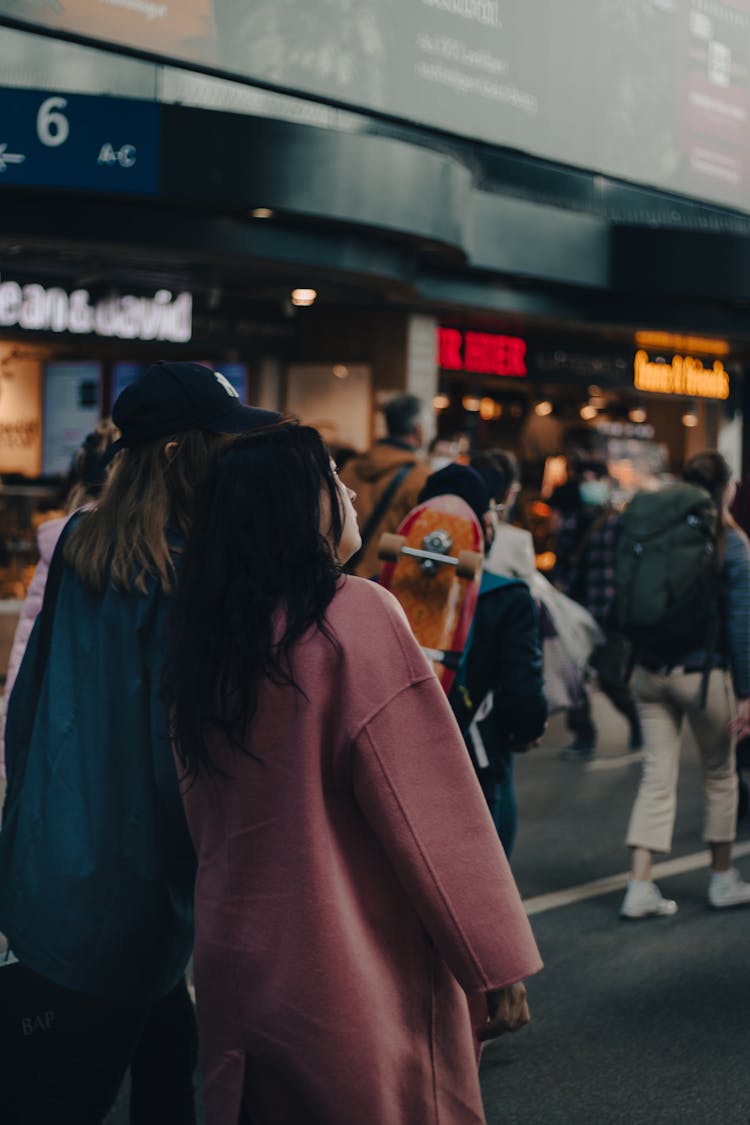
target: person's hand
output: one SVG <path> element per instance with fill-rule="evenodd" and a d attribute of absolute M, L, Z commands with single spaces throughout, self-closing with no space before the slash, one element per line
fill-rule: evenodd
<path fill-rule="evenodd" d="M 735 717 L 729 722 L 729 729 L 732 734 L 735 735 L 738 741 L 750 735 L 750 698 L 736 700 Z"/>
<path fill-rule="evenodd" d="M 531 1018 L 527 1000 L 527 992 L 523 982 L 518 982 L 503 989 L 488 993 L 486 997 L 488 1013 L 487 1022 L 477 1030 L 477 1038 L 481 1042 L 494 1038 L 506 1032 L 515 1031 L 529 1023 Z"/>

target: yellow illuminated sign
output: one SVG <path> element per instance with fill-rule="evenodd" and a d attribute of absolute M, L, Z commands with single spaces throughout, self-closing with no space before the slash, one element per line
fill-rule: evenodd
<path fill-rule="evenodd" d="M 721 360 L 715 360 L 710 368 L 705 368 L 701 360 L 688 355 L 675 355 L 670 362 L 651 362 L 647 352 L 641 349 L 636 354 L 634 364 L 634 387 L 647 392 L 705 398 L 728 399 L 730 390 L 730 378 Z"/>

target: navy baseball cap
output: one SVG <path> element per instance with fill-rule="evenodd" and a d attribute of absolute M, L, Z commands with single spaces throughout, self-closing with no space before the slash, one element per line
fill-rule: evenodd
<path fill-rule="evenodd" d="M 470 506 L 480 523 L 490 506 L 490 494 L 486 484 L 481 475 L 475 469 L 456 463 L 451 463 L 428 477 L 417 499 L 419 503 L 438 496 L 453 495 L 460 497 Z"/>
<path fill-rule="evenodd" d="M 193 430 L 200 430 L 223 434 L 236 434 L 271 425 L 279 421 L 282 416 L 276 412 L 243 406 L 236 390 L 221 373 L 197 363 L 161 361 L 150 366 L 140 378 L 123 390 L 114 403 L 111 419 L 121 432 L 121 438 L 107 451 L 110 456 L 122 449 L 140 446 L 156 439 Z"/>

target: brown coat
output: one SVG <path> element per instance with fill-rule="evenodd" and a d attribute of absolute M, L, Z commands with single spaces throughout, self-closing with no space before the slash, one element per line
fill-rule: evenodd
<path fill-rule="evenodd" d="M 414 465 L 399 485 L 386 511 L 371 535 L 354 568 L 354 573 L 367 579 L 378 573 L 380 565 L 377 555 L 378 542 L 382 533 L 395 531 L 406 515 L 417 503 L 417 498 L 430 472 L 429 463 L 417 452 L 383 441 L 377 443 L 367 452 L 347 462 L 340 473 L 341 480 L 357 493 L 355 504 L 361 531 L 400 467 L 406 464 Z"/>
<path fill-rule="evenodd" d="M 244 755 L 230 752 L 218 737 L 211 748 L 232 778 L 198 781 L 184 791 L 185 806 L 198 855 L 195 971 L 208 1125 L 237 1125 L 243 1099 L 253 1125 L 423 1125 L 475 1125 L 484 1121 L 467 999 L 526 977 L 541 968 L 539 956 L 523 907 L 446 698 L 415 641 L 395 598 L 372 583 L 349 577 L 343 581 L 326 615 L 340 648 L 314 629 L 297 646 L 293 671 L 304 694 L 266 681 Z"/>

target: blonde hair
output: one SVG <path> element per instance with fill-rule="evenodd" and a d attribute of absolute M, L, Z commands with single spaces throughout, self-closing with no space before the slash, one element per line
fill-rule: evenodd
<path fill-rule="evenodd" d="M 116 455 L 102 494 L 94 506 L 83 514 L 65 546 L 65 559 L 86 586 L 100 593 L 110 581 L 119 591 L 147 593 L 149 579 L 156 577 L 163 591 L 169 593 L 173 585 L 174 569 L 167 537 L 168 524 L 184 537 L 188 533 L 193 513 L 195 493 L 205 475 L 212 452 L 221 441 L 220 436 L 197 430 L 160 438 L 143 446 L 124 449 Z M 174 442 L 177 448 L 166 450 Z"/>

